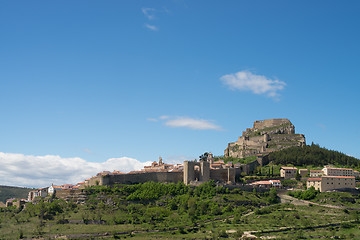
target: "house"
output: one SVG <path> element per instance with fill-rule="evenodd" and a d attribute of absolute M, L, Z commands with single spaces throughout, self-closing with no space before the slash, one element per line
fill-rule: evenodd
<path fill-rule="evenodd" d="M 355 189 L 355 177 L 353 176 L 323 176 L 320 178 L 309 178 L 307 181 L 307 188 L 310 188 L 312 185 L 316 190 L 320 190 L 320 192 L 324 192 L 332 190 L 343 189 Z"/>
<path fill-rule="evenodd" d="M 308 170 L 306 169 L 299 169 L 299 175 L 300 173 L 301 177 L 304 177 L 308 174 Z"/>
<path fill-rule="evenodd" d="M 269 180 L 267 181 L 257 181 L 250 184 L 250 185 L 263 188 L 272 188 L 270 187 L 280 188 L 281 186 L 281 181 L 279 180 Z"/>
<path fill-rule="evenodd" d="M 310 177 L 322 177 L 320 176 L 324 175 L 322 170 L 310 170 Z"/>
<path fill-rule="evenodd" d="M 46 188 L 41 188 L 37 190 L 31 191 L 28 193 L 28 197 L 27 200 L 31 202 L 32 200 L 33 202 L 34 198 L 39 197 L 43 198 L 47 196 L 48 194 L 48 187 L 44 187 Z"/>
<path fill-rule="evenodd" d="M 225 164 L 226 163 L 222 160 L 218 160 L 220 161 L 214 161 L 211 165 L 210 163 L 210 168 L 213 169 L 220 169 L 224 168 Z"/>
<path fill-rule="evenodd" d="M 343 168 L 325 167 L 322 170 L 324 174 L 324 175 L 329 176 L 354 176 L 353 169 Z"/>
<path fill-rule="evenodd" d="M 316 191 L 317 190 L 320 190 L 321 192 L 321 177 L 319 178 L 308 178 L 307 183 L 307 189 L 311 188 L 309 187 L 314 187 Z"/>
<path fill-rule="evenodd" d="M 24 205 L 26 201 L 27 200 L 23 199 L 12 198 L 7 200 L 6 201 L 6 207 L 15 206 L 18 208 Z"/>
<path fill-rule="evenodd" d="M 297 168 L 295 167 L 281 167 L 280 172 L 280 176 L 284 178 L 284 179 L 288 179 L 295 178 L 295 176 L 297 172 Z"/>
<path fill-rule="evenodd" d="M 164 163 L 161 156 L 159 156 L 159 160 L 158 162 L 154 161 L 151 165 L 152 166 L 143 166 L 145 167 L 141 170 L 144 172 L 166 172 L 174 168 L 174 165 L 172 164 L 168 164 Z"/>
<path fill-rule="evenodd" d="M 279 180 L 269 180 L 269 182 L 271 182 L 273 187 L 277 188 L 281 188 L 282 184 L 281 186 L 281 181 Z"/>
<path fill-rule="evenodd" d="M 60 186 L 51 185 L 48 189 L 48 194 L 51 195 L 52 195 L 57 191 L 63 190 L 64 189 Z"/>
<path fill-rule="evenodd" d="M 36 190 L 32 191 L 31 190 L 28 194 L 28 198 L 27 198 L 30 202 L 34 200 L 34 198 L 38 197 L 38 191 Z"/>
<path fill-rule="evenodd" d="M 250 185 L 262 188 L 270 188 L 272 187 L 272 183 L 269 181 L 255 181 L 257 182 L 250 183 Z"/>
<path fill-rule="evenodd" d="M 354 170 L 353 173 L 355 175 L 352 175 L 356 178 L 360 177 L 360 175 L 359 171 Z"/>

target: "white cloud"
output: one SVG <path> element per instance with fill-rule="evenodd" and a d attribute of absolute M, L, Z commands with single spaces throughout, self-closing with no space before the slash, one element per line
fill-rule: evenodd
<path fill-rule="evenodd" d="M 154 118 L 147 118 L 148 121 L 154 122 L 158 122 L 158 119 Z"/>
<path fill-rule="evenodd" d="M 145 27 L 153 31 L 158 31 L 159 30 L 157 26 L 148 24 L 146 22 Z"/>
<path fill-rule="evenodd" d="M 168 120 L 165 124 L 166 126 L 175 127 L 181 127 L 198 130 L 221 130 L 221 127 L 218 126 L 214 124 L 207 120 L 201 119 L 196 119 L 184 117 L 179 117 L 177 118 Z"/>
<path fill-rule="evenodd" d="M 149 118 L 146 120 L 154 122 L 163 121 L 166 126 L 171 127 L 177 128 L 180 127 L 197 130 L 224 130 L 219 126 L 213 123 L 209 120 L 202 119 L 198 119 L 186 117 L 176 117 L 164 115 L 157 118 Z"/>
<path fill-rule="evenodd" d="M 267 96 L 275 98 L 279 96 L 278 90 L 279 91 L 283 90 L 286 85 L 286 83 L 282 81 L 276 80 L 278 79 L 273 80 L 266 77 L 267 76 L 253 74 L 249 71 L 242 71 L 235 73 L 222 76 L 220 79 L 223 83 L 229 87 L 234 90 L 247 91 L 251 91 L 256 94 L 266 94 Z"/>
<path fill-rule="evenodd" d="M 54 155 L 38 156 L 9 153 L 0 152 L 0 184 L 3 185 L 16 186 L 39 187 L 48 186 L 52 184 L 61 184 L 70 183 L 75 184 L 93 176 L 97 173 L 105 170 L 109 171 L 118 170 L 124 172 L 128 172 L 134 170 L 140 170 L 143 166 L 152 164 L 149 162 L 141 162 L 135 159 L 126 157 L 116 158 L 112 158 L 100 163 L 96 162 L 89 162 L 81 158 L 64 158 Z"/>
<path fill-rule="evenodd" d="M 156 9 L 152 8 L 142 8 L 141 10 L 142 12 L 145 16 L 146 17 L 150 20 L 151 20 L 155 19 L 155 15 Z"/>

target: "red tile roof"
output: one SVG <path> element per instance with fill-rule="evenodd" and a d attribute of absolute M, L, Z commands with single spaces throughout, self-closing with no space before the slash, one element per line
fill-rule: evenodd
<path fill-rule="evenodd" d="M 270 180 L 268 181 L 280 183 L 282 181 L 278 180 Z"/>
<path fill-rule="evenodd" d="M 308 178 L 308 181 L 321 181 L 321 178 Z"/>
<path fill-rule="evenodd" d="M 271 185 L 273 184 L 269 181 L 259 181 L 251 183 L 251 185 Z"/>
<path fill-rule="evenodd" d="M 324 168 L 331 169 L 344 170 L 352 170 L 354 169 L 344 168 L 336 168 L 330 167 L 326 167 Z"/>
<path fill-rule="evenodd" d="M 353 179 L 356 177 L 354 176 L 321 176 L 324 178 L 342 178 Z"/>

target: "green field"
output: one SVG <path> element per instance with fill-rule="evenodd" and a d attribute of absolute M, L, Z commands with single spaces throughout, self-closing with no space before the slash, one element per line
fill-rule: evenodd
<path fill-rule="evenodd" d="M 64 237 L 71 239 L 121 239 L 125 238 L 138 239 L 238 239 L 245 233 L 260 236 L 269 236 L 278 239 L 298 239 L 302 237 L 337 236 L 343 239 L 352 239 L 356 236 L 360 236 L 358 220 L 359 212 L 355 210 L 332 209 L 320 206 L 297 206 L 287 203 L 281 205 L 274 189 L 265 193 L 241 191 L 237 189 L 230 190 L 226 188 L 217 186 L 212 182 L 206 183 L 196 187 L 188 187 L 181 183 L 175 184 L 150 183 L 118 186 L 113 188 L 100 186 L 88 189 L 88 199 L 85 203 L 80 205 L 53 198 L 38 201 L 36 204 L 28 204 L 24 209 L 2 208 L 0 214 L 0 239 L 38 238 L 49 239 Z M 357 198 L 353 204 L 357 205 Z"/>

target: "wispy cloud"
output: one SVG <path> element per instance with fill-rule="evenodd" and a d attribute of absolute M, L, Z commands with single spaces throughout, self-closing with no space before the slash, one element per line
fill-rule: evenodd
<path fill-rule="evenodd" d="M 158 9 L 154 8 L 143 7 L 141 10 L 146 19 L 150 22 L 152 22 L 152 24 L 146 23 L 144 25 L 146 28 L 152 31 L 159 31 L 159 27 L 153 23 L 158 20 L 159 20 L 159 15 L 169 15 L 170 13 L 170 11 L 165 7 L 161 8 L 163 9 Z"/>
<path fill-rule="evenodd" d="M 145 16 L 146 17 L 150 20 L 156 19 L 155 18 L 155 13 L 157 10 L 153 8 L 142 8 L 141 10 Z"/>
<path fill-rule="evenodd" d="M 177 118 L 168 120 L 165 124 L 166 126 L 175 127 L 181 127 L 198 130 L 221 130 L 221 127 L 218 126 L 214 124 L 207 120 L 201 119 L 196 119 L 184 117 L 179 117 Z"/>
<path fill-rule="evenodd" d="M 158 31 L 159 29 L 157 26 L 148 24 L 146 22 L 145 27 L 153 31 Z"/>
<path fill-rule="evenodd" d="M 165 116 L 161 116 L 155 120 L 160 121 L 164 121 L 164 125 L 169 127 L 178 128 L 186 128 L 196 130 L 215 130 L 220 131 L 218 130 L 223 130 L 220 126 L 216 125 L 213 121 L 202 119 L 198 119 L 187 117 L 177 117 Z M 155 119 L 150 117 L 149 121 L 153 121 Z"/>
<path fill-rule="evenodd" d="M 154 118 L 147 118 L 148 121 L 154 122 L 158 122 L 158 119 Z"/>
<path fill-rule="evenodd" d="M 93 152 L 89 149 L 88 148 L 84 148 L 83 151 L 89 154 L 93 154 Z"/>
<path fill-rule="evenodd" d="M 322 129 L 322 130 L 326 130 L 326 125 L 325 125 L 321 123 L 320 123 L 316 125 Z"/>
<path fill-rule="evenodd" d="M 61 184 L 70 183 L 74 184 L 83 180 L 89 178 L 99 172 L 106 170 L 110 171 L 117 170 L 124 172 L 127 172 L 135 170 L 140 170 L 143 166 L 152 164 L 149 162 L 141 162 L 135 159 L 126 157 L 115 158 L 111 158 L 103 162 L 89 162 L 81 158 L 76 157 L 72 158 L 64 158 L 55 155 L 37 156 L 12 153 L 6 153 L 0 152 L 0 181 L 2 185 L 36 187 L 48 186 L 52 184 Z"/>
<path fill-rule="evenodd" d="M 275 79 L 270 79 L 265 76 L 261 75 L 257 75 L 245 70 L 246 71 L 242 71 L 232 74 L 228 74 L 221 77 L 220 79 L 223 83 L 229 87 L 234 90 L 246 91 L 250 91 L 256 94 L 264 94 L 270 97 L 275 98 L 279 96 L 279 91 L 283 90 L 286 85 L 286 83 L 282 81 Z"/>

